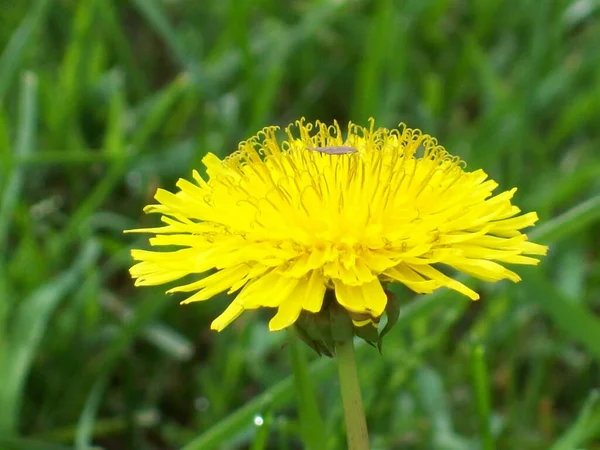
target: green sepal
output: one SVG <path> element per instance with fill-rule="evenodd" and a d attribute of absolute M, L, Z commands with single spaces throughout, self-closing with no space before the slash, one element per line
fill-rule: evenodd
<path fill-rule="evenodd" d="M 296 328 L 299 332 L 300 337 L 320 356 L 323 354 L 329 357 L 334 357 L 334 343 L 330 329 L 331 327 L 328 313 L 323 314 L 322 312 L 316 313 L 302 312 L 296 323 Z"/>
<path fill-rule="evenodd" d="M 334 340 L 332 335 L 330 321 L 326 314 L 318 314 L 312 324 L 314 324 L 314 332 L 317 339 L 318 345 L 320 346 L 322 353 L 330 357 L 333 357 L 335 353 L 335 349 Z"/>
<path fill-rule="evenodd" d="M 387 301 L 385 311 L 387 318 L 387 322 L 384 328 L 379 332 L 377 324 L 380 318 L 372 318 L 373 322 L 362 326 L 354 325 L 353 320 L 357 320 L 356 314 L 348 311 L 336 302 L 334 292 L 327 290 L 323 307 L 317 314 L 303 311 L 295 324 L 298 335 L 304 342 L 320 356 L 324 355 L 334 358 L 336 343 L 349 341 L 355 335 L 362 339 L 370 345 L 377 348 L 381 354 L 383 338 L 397 323 L 400 311 L 400 304 L 394 294 L 386 289 Z"/>
<path fill-rule="evenodd" d="M 330 315 L 331 333 L 334 343 L 342 343 L 347 342 L 352 339 L 354 333 L 352 320 L 345 309 L 337 304 L 332 304 L 329 309 Z"/>
<path fill-rule="evenodd" d="M 303 341 L 320 356 L 324 353 L 322 352 L 318 341 L 313 340 L 300 324 L 300 319 L 293 325 L 296 331 L 298 336 Z"/>
<path fill-rule="evenodd" d="M 382 345 L 384 336 L 394 327 L 398 320 L 400 311 L 400 303 L 396 297 L 391 291 L 385 290 L 387 297 L 387 302 L 385 310 L 387 318 L 387 322 L 386 324 L 379 334 L 379 337 L 377 341 L 377 347 L 380 353 L 382 353 Z"/>
<path fill-rule="evenodd" d="M 359 326 L 354 326 L 354 334 L 362 339 L 370 345 L 375 347 L 379 339 L 379 335 L 378 330 L 376 326 L 372 324 L 366 324 L 368 325 L 357 327 Z"/>

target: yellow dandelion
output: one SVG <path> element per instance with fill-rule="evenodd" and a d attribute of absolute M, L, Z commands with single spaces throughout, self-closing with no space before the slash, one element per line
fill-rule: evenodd
<path fill-rule="evenodd" d="M 147 206 L 144 212 L 161 214 L 164 226 L 129 231 L 156 234 L 150 240 L 151 246 L 177 246 L 178 250 L 153 251 L 133 250 L 132 257 L 139 262 L 130 269 L 137 286 L 164 284 L 193 274 L 201 278 L 166 291 L 193 293 L 183 303 L 206 300 L 222 292 L 239 294 L 210 327 L 219 332 L 248 309 L 278 308 L 268 327 L 279 331 L 295 323 L 302 312 L 317 313 L 323 308 L 326 291 L 355 319 L 355 326 L 378 321 L 388 302 L 382 283 L 400 282 L 416 293 L 427 294 L 444 286 L 476 300 L 478 293 L 439 270 L 445 266 L 486 281 L 520 280 L 519 276 L 502 264 L 537 264 L 539 260 L 529 255 L 544 255 L 548 248 L 528 241 L 522 230 L 539 220 L 535 212 L 524 214 L 510 202 L 517 188 L 493 195 L 497 185 L 483 170 L 467 171 L 462 161 L 448 153 L 433 137 L 402 125 L 397 129 L 375 128 L 373 119 L 367 128 L 350 123 L 345 137 L 338 124 L 308 123 L 301 119 L 285 129 L 286 136 L 277 137 L 278 127 L 267 127 L 255 136 L 240 143 L 237 151 L 223 160 L 210 153 L 202 159 L 208 176 L 193 172 L 194 183 L 180 178 L 176 194 L 159 188 L 155 196 L 158 204 Z"/>

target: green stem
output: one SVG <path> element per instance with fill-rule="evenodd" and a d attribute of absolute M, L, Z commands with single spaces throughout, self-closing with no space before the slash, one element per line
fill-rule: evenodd
<path fill-rule="evenodd" d="M 353 342 L 351 338 L 344 342 L 336 344 L 336 354 L 338 362 L 338 371 L 343 404 L 346 426 L 346 431 L 349 450 L 369 450 L 369 440 L 358 376 Z"/>

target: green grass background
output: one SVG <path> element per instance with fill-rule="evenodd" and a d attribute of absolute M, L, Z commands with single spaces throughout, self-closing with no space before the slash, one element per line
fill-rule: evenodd
<path fill-rule="evenodd" d="M 122 229 L 158 223 L 140 212 L 159 185 L 172 190 L 177 177 L 189 177 L 207 150 L 223 156 L 266 124 L 286 124 L 300 117 L 363 123 L 372 115 L 380 126 L 394 127 L 400 120 L 438 137 L 448 150 L 466 160 L 470 169 L 483 168 L 505 188 L 520 187 L 515 200 L 524 211 L 537 210 L 541 220 L 530 236 L 552 248 L 538 268 L 517 268 L 524 282 L 485 285 L 466 280 L 483 294 L 476 304 L 448 291 L 413 298 L 404 291 L 400 321 L 386 339 L 383 357 L 365 345 L 357 351 L 373 449 L 540 449 L 547 450 L 600 449 L 600 262 L 600 3 L 594 0 L 404 0 L 213 0 L 4 0 L 0 14 L 0 449 L 22 450 L 105 449 L 300 449 L 313 443 L 314 450 L 344 449 L 345 441 L 334 361 L 318 358 L 284 334 L 267 332 L 268 314 L 248 313 L 219 335 L 209 331 L 210 322 L 228 303 L 226 296 L 182 308 L 162 287 L 134 289 L 128 275 L 131 247 L 145 247 L 145 237 L 122 235 Z M 292 365 L 302 374 L 294 382 Z"/>

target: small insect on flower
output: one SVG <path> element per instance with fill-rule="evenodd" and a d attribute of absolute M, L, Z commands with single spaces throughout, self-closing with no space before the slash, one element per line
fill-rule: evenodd
<path fill-rule="evenodd" d="M 505 266 L 509 264 L 535 265 L 548 248 L 529 241 L 523 230 L 539 220 L 535 212 L 524 213 L 511 202 L 517 188 L 493 193 L 499 185 L 481 169 L 470 171 L 460 159 L 448 153 L 433 137 L 401 124 L 397 129 L 377 128 L 371 119 L 369 128 L 350 123 L 344 133 L 338 124 L 307 123 L 303 118 L 287 127 L 282 137 L 277 127 L 268 127 L 239 145 L 238 150 L 223 160 L 209 152 L 203 159 L 206 175 L 193 170 L 193 181 L 179 179 L 176 194 L 160 188 L 155 195 L 156 204 L 147 206 L 144 211 L 161 215 L 163 226 L 128 231 L 154 234 L 149 241 L 155 250 L 132 250 L 136 263 L 130 271 L 138 286 L 158 285 L 184 279 L 168 291 L 189 293 L 183 303 L 207 300 L 223 292 L 236 296 L 210 327 L 220 332 L 245 311 L 262 308 L 276 312 L 268 325 L 271 331 L 281 330 L 307 318 L 315 327 L 322 315 L 328 323 L 330 310 L 341 308 L 355 327 L 374 328 L 393 303 L 385 292 L 387 283 L 399 283 L 421 295 L 446 287 L 477 301 L 479 294 L 444 271 L 449 268 L 492 283 L 501 280 L 521 281 L 519 275 Z"/>
<path fill-rule="evenodd" d="M 349 146 L 345 146 L 338 146 L 316 147 L 307 147 L 308 150 L 319 152 L 332 155 L 337 155 L 355 153 L 359 152 L 356 148 Z"/>

